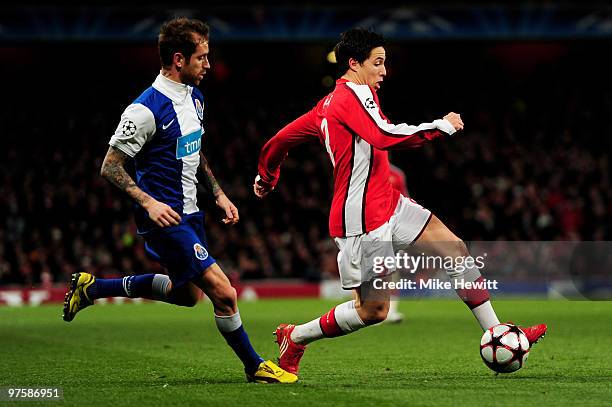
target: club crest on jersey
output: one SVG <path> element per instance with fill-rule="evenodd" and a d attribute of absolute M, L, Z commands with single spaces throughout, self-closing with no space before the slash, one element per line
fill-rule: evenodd
<path fill-rule="evenodd" d="M 195 109 L 198 117 L 201 122 L 203 119 L 203 108 L 202 104 L 199 99 L 195 99 Z"/>
<path fill-rule="evenodd" d="M 364 103 L 364 106 L 368 109 L 372 109 L 376 108 L 376 104 L 372 97 L 368 97 Z"/>
<path fill-rule="evenodd" d="M 195 243 L 193 247 L 195 253 L 195 257 L 200 260 L 204 260 L 208 257 L 208 253 L 206 249 L 200 244 L 199 243 Z"/>

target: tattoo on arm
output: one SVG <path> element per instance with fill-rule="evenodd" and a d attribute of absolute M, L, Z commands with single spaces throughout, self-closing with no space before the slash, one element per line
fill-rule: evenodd
<path fill-rule="evenodd" d="M 207 185 L 212 192 L 215 198 L 223 194 L 222 190 L 214 176 L 210 167 L 207 160 L 202 152 L 200 152 L 201 161 L 201 165 L 204 172 L 204 179 Z"/>
<path fill-rule="evenodd" d="M 125 164 L 130 158 L 127 154 L 112 146 L 108 150 L 101 168 L 101 175 L 110 182 L 126 193 L 139 204 L 143 206 L 152 199 L 150 195 L 141 190 L 136 184 L 132 178 L 125 169 Z"/>

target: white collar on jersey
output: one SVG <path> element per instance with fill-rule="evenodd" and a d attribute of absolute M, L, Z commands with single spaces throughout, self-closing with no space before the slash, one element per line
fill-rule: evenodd
<path fill-rule="evenodd" d="M 167 78 L 160 73 L 157 77 L 153 83 L 153 87 L 169 98 L 176 103 L 183 103 L 185 99 L 192 94 L 193 88 L 190 86 L 185 84 L 179 83 Z"/>

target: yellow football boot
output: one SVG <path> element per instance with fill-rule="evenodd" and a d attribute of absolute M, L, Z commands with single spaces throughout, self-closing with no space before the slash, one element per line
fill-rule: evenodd
<path fill-rule="evenodd" d="M 253 374 L 247 374 L 247 379 L 249 382 L 264 383 L 294 383 L 298 380 L 297 376 L 282 369 L 269 360 L 263 362 L 259 365 L 258 370 Z"/>
<path fill-rule="evenodd" d="M 65 296 L 63 311 L 63 319 L 68 322 L 72 321 L 77 313 L 81 310 L 93 304 L 93 301 L 87 296 L 86 289 L 95 282 L 95 277 L 89 273 L 82 272 L 73 274 L 70 282 L 69 289 Z"/>

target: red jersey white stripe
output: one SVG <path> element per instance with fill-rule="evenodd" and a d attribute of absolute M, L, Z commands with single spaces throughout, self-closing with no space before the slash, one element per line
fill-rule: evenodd
<path fill-rule="evenodd" d="M 336 84 L 334 91 L 321 100 L 314 108 L 280 130 L 262 149 L 259 160 L 258 169 L 261 185 L 270 188 L 275 186 L 280 175 L 280 166 L 289 149 L 303 142 L 317 139 L 325 146 L 334 167 L 334 192 L 329 221 L 329 228 L 331 237 L 347 237 L 369 232 L 384 224 L 391 216 L 397 204 L 399 193 L 389 182 L 390 171 L 387 149 L 416 147 L 443 134 L 453 134 L 456 129 L 445 119 L 413 126 L 404 123 L 396 125 L 389 122 L 380 109 L 376 93 L 368 85 L 357 85 L 340 78 Z"/>

